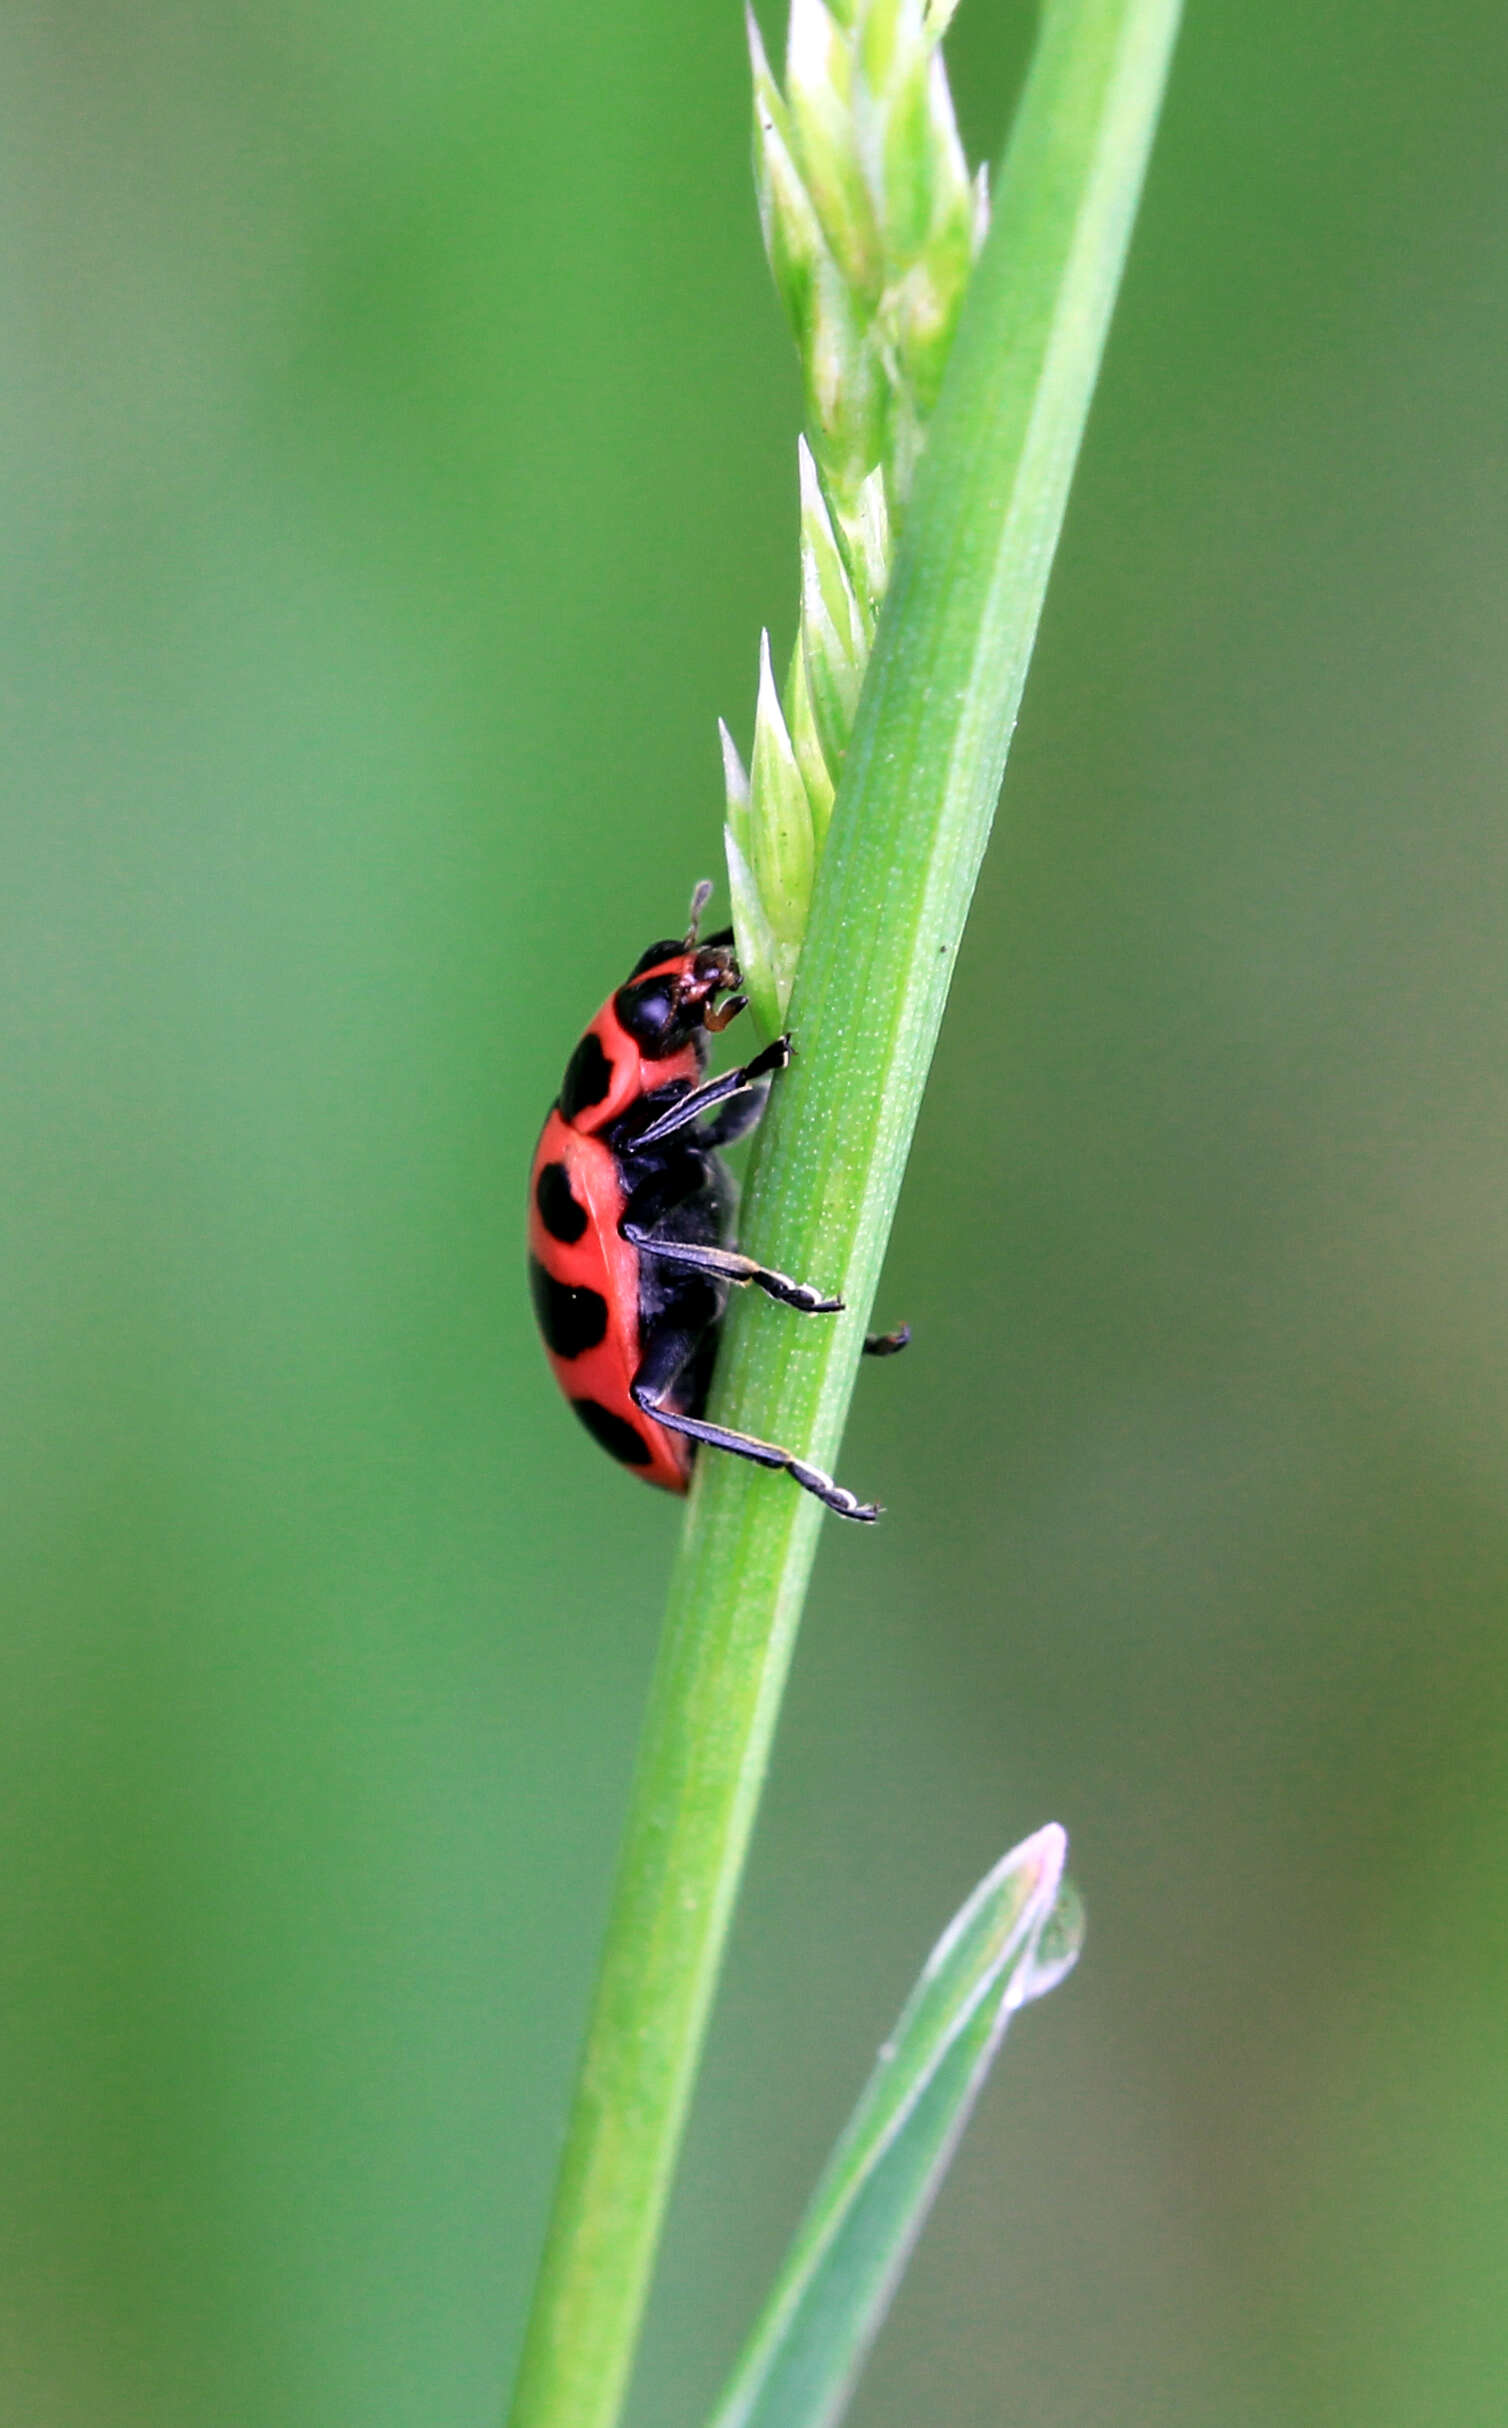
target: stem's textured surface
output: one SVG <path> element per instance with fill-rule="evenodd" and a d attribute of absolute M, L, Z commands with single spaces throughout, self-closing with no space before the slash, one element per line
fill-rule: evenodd
<path fill-rule="evenodd" d="M 776 1088 L 745 1203 L 744 1242 L 768 1263 L 843 1290 L 850 1312 L 828 1324 L 758 1301 L 730 1318 L 715 1412 L 828 1464 L 835 1453 L 963 922 L 986 841 L 1177 26 L 1178 0 L 1052 0 L 996 191 L 992 233 L 976 270 L 925 453 L 832 821 L 790 1015 L 799 1059 Z M 514 2428 L 610 2428 L 622 2404 L 673 2165 L 813 1553 L 820 1512 L 789 1480 L 710 1456 L 700 1462 L 651 1696 L 601 1975 L 514 2406 Z"/>

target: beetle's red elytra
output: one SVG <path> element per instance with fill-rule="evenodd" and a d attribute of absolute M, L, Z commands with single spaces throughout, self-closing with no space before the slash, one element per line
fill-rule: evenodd
<path fill-rule="evenodd" d="M 698 1446 L 705 1444 L 787 1473 L 838 1515 L 868 1523 L 881 1513 L 793 1452 L 705 1420 L 728 1287 L 753 1285 L 803 1314 L 837 1313 L 844 1302 L 755 1263 L 729 1243 L 735 1190 L 717 1150 L 747 1133 L 761 1115 L 770 1078 L 788 1065 L 792 1045 L 786 1035 L 717 1081 L 706 1082 L 707 1039 L 745 1008 L 730 930 L 698 942 L 699 920 L 712 888 L 704 883 L 694 893 L 687 934 L 651 945 L 592 1020 L 573 1052 L 535 1152 L 530 1183 L 529 1266 L 535 1309 L 554 1376 L 586 1429 L 616 1459 L 651 1483 L 684 1494 Z M 870 1353 L 887 1354 L 905 1345 L 906 1328 L 864 1344 Z"/>

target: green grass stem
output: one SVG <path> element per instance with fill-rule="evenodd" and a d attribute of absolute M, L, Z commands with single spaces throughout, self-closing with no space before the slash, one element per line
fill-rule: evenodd
<path fill-rule="evenodd" d="M 832 819 L 790 1013 L 799 1058 L 776 1087 L 745 1195 L 743 1242 L 769 1263 L 843 1291 L 849 1312 L 831 1322 L 803 1321 L 761 1300 L 731 1314 L 713 1413 L 833 1463 L 957 949 L 988 832 L 1140 189 L 1178 18 L 1178 0 L 1049 0 L 916 486 Z M 625 2392 L 687 2106 L 822 1516 L 790 1480 L 709 1455 L 700 1462 L 669 1598 L 588 2037 L 515 2396 L 512 2428 L 613 2428 Z M 883 1531 L 858 1550 L 882 1558 Z"/>

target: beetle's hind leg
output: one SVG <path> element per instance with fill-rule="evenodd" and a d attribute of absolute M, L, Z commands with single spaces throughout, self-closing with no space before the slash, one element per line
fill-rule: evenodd
<path fill-rule="evenodd" d="M 668 1407 L 664 1402 L 697 1352 L 702 1336 L 697 1329 L 666 1326 L 653 1336 L 629 1389 L 634 1403 L 647 1418 L 698 1443 L 729 1452 L 768 1469 L 784 1471 L 835 1514 L 857 1522 L 872 1523 L 881 1513 L 877 1505 L 864 1503 L 820 1469 L 782 1447 L 708 1422 L 705 1418 Z"/>

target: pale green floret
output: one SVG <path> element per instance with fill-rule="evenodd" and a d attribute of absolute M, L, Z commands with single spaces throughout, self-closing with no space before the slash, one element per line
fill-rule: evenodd
<path fill-rule="evenodd" d="M 873 629 L 872 616 L 866 616 L 848 574 L 828 513 L 810 452 L 804 440 L 799 443 L 801 498 L 801 612 L 795 664 L 800 663 L 824 757 L 824 773 L 829 807 L 834 787 L 831 771 L 839 766 L 852 725 Z"/>
<path fill-rule="evenodd" d="M 855 527 L 850 535 L 854 551 L 851 569 L 861 598 L 866 602 L 871 632 L 887 582 L 891 548 L 891 526 L 882 466 L 876 466 L 860 489 Z"/>
<path fill-rule="evenodd" d="M 798 160 L 831 253 L 848 287 L 873 310 L 877 306 L 884 283 L 884 251 L 877 205 L 855 137 L 856 111 L 864 106 L 851 43 L 820 0 L 791 0 L 786 66 L 786 96 Z"/>
<path fill-rule="evenodd" d="M 762 636 L 760 678 L 750 779 L 750 863 L 770 927 L 780 943 L 800 947 L 815 866 L 815 843 L 811 808 L 773 676 L 767 632 Z"/>
<path fill-rule="evenodd" d="M 723 762 L 727 812 L 725 846 L 732 916 L 739 945 L 744 984 L 760 1027 L 771 1036 L 778 1030 L 781 1009 L 776 972 L 785 965 L 782 951 L 768 921 L 749 860 L 750 782 L 728 727 L 720 721 L 719 728 Z"/>
<path fill-rule="evenodd" d="M 886 361 L 875 335 L 877 322 L 859 309 L 854 294 L 829 256 L 818 263 L 813 277 L 811 329 L 803 354 L 808 429 L 814 452 L 833 491 L 839 519 L 843 520 L 855 494 L 869 470 L 884 460 L 891 390 Z"/>
<path fill-rule="evenodd" d="M 797 343 L 804 381 L 807 434 L 800 447 L 801 617 L 783 695 L 777 697 L 765 645 L 751 771 L 742 794 L 728 776 L 730 881 L 741 964 L 763 1026 L 782 1019 L 806 924 L 811 892 L 890 568 L 892 543 L 943 374 L 965 286 L 988 219 L 987 192 L 967 171 L 938 45 L 955 0 L 791 0 L 783 90 L 774 77 L 751 14 L 755 175 L 767 256 Z"/>
<path fill-rule="evenodd" d="M 749 797 L 749 780 L 733 738 L 725 722 L 719 719 L 719 734 L 723 760 L 728 830 L 746 856 L 748 840 Z"/>
<path fill-rule="evenodd" d="M 834 645 L 849 658 L 859 662 L 867 648 L 870 632 L 835 531 L 812 453 L 804 437 L 798 440 L 802 601 L 802 618 L 820 617 L 833 634 Z"/>
<path fill-rule="evenodd" d="M 785 104 L 768 66 L 757 25 L 750 13 L 747 21 L 753 71 L 755 126 L 754 159 L 757 202 L 765 248 L 777 290 L 795 333 L 799 350 L 805 355 L 814 315 L 812 291 L 818 264 L 830 261 L 818 218 L 794 159 Z"/>
<path fill-rule="evenodd" d="M 824 845 L 835 792 L 818 729 L 808 675 L 808 655 L 803 641 L 798 638 L 788 675 L 786 711 L 790 738 L 807 801 L 813 840 L 813 869 Z"/>

